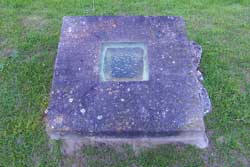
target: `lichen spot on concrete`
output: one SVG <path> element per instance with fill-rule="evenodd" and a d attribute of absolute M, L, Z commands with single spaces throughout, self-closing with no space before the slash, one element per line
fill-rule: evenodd
<path fill-rule="evenodd" d="M 97 118 L 99 120 L 100 120 L 104 117 L 102 115 L 98 115 Z"/>
<path fill-rule="evenodd" d="M 85 114 L 86 110 L 86 109 L 83 108 L 79 111 L 83 114 Z"/>
<path fill-rule="evenodd" d="M 73 102 L 73 98 L 69 98 L 68 102 L 69 101 L 71 104 Z"/>
<path fill-rule="evenodd" d="M 55 123 L 57 124 L 61 124 L 63 121 L 63 116 L 57 116 L 54 120 Z"/>
<path fill-rule="evenodd" d="M 72 32 L 72 28 L 70 26 L 68 29 L 69 34 L 70 33 Z"/>

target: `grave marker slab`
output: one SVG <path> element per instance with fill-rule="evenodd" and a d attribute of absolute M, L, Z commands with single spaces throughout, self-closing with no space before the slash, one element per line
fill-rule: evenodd
<path fill-rule="evenodd" d="M 200 46 L 188 39 L 186 35 L 185 24 L 181 17 L 159 16 L 92 16 L 78 17 L 64 17 L 55 65 L 49 106 L 46 115 L 47 131 L 50 137 L 57 139 L 76 137 L 86 140 L 106 142 L 161 144 L 175 142 L 179 142 L 196 145 L 202 149 L 208 145 L 203 118 L 205 114 L 211 110 L 211 105 L 206 91 L 201 82 L 202 76 L 198 69 L 202 51 Z"/>

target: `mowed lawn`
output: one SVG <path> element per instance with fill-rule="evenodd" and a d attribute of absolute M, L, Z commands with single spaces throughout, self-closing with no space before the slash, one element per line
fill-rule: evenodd
<path fill-rule="evenodd" d="M 250 161 L 250 0 L 113 0 L 0 0 L 0 163 L 0 167 L 63 166 L 76 166 L 153 167 L 164 167 L 168 166 L 177 167 L 250 167 Z M 166 145 L 142 151 L 140 155 L 135 155 L 130 146 L 126 146 L 114 148 L 102 145 L 95 147 L 87 146 L 73 156 L 64 156 L 61 152 L 61 141 L 48 141 L 43 122 L 43 116 L 49 100 L 49 93 L 53 71 L 53 66 L 59 40 L 62 17 L 68 15 L 172 15 L 181 16 L 185 19 L 189 38 L 199 43 L 203 48 L 202 60 L 200 69 L 204 75 L 204 84 L 208 91 L 212 101 L 213 111 L 205 117 L 208 137 L 210 141 L 209 148 L 201 150 L 191 146 L 175 145 Z"/>

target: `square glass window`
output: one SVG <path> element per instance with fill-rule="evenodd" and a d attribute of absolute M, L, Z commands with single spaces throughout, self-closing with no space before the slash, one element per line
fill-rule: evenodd
<path fill-rule="evenodd" d="M 145 44 L 144 43 L 134 42 L 106 42 L 102 44 L 101 53 L 101 70 L 100 74 L 102 82 L 103 81 L 144 81 L 148 80 L 148 70 L 147 53 L 147 49 Z"/>

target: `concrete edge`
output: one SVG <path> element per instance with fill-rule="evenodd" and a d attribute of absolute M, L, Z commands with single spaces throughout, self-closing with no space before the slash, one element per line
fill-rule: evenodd
<path fill-rule="evenodd" d="M 48 134 L 51 139 L 56 140 L 62 140 L 67 143 L 71 143 L 71 147 L 75 145 L 78 145 L 76 149 L 80 149 L 79 145 L 94 145 L 99 143 L 103 143 L 108 145 L 112 145 L 114 144 L 119 145 L 128 144 L 138 148 L 151 148 L 159 145 L 166 144 L 189 144 L 201 149 L 208 147 L 208 139 L 205 132 L 199 131 L 187 132 L 183 132 L 176 136 L 156 137 L 145 137 L 125 138 L 120 138 L 105 136 L 95 137 L 97 136 L 81 136 L 77 134 L 64 134 L 60 132 L 51 131 L 47 132 Z"/>

